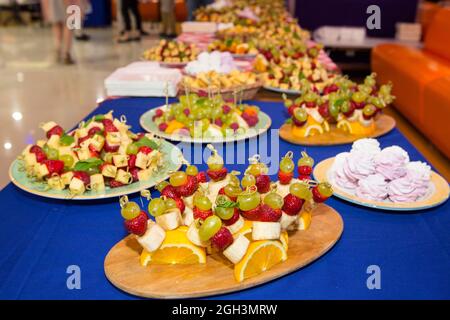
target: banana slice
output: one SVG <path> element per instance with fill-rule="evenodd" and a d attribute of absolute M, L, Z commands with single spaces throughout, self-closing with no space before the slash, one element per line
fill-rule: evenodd
<path fill-rule="evenodd" d="M 244 225 L 245 221 L 242 216 L 239 216 L 239 219 L 233 224 L 227 227 L 232 234 L 234 234 L 238 232 Z"/>
<path fill-rule="evenodd" d="M 233 264 L 237 264 L 244 256 L 246 253 L 250 243 L 250 242 L 245 235 L 239 235 L 230 246 L 226 248 L 223 252 L 224 256 L 228 258 Z"/>
<path fill-rule="evenodd" d="M 186 235 L 189 240 L 194 244 L 198 246 L 204 247 L 208 247 L 209 245 L 209 241 L 207 242 L 201 240 L 199 234 L 199 230 L 197 227 L 195 222 L 194 222 L 192 223 L 191 223 L 187 231 Z"/>
<path fill-rule="evenodd" d="M 141 244 L 143 248 L 149 252 L 153 252 L 157 250 L 161 245 L 165 238 L 166 234 L 166 233 L 163 228 L 159 225 L 150 220 L 149 219 L 146 233 L 142 236 L 141 237 L 137 237 L 137 241 Z"/>
<path fill-rule="evenodd" d="M 281 230 L 281 224 L 278 222 L 263 222 L 255 221 L 254 223 L 253 221 L 252 239 L 255 240 L 275 240 L 280 238 Z"/>
<path fill-rule="evenodd" d="M 156 222 L 166 231 L 173 230 L 179 227 L 183 223 L 181 213 L 179 209 L 178 208 L 174 208 L 169 210 L 165 213 L 155 218 Z"/>
<path fill-rule="evenodd" d="M 282 231 L 283 230 L 287 230 L 289 226 L 290 226 L 298 220 L 298 215 L 294 215 L 294 216 L 289 215 L 284 212 L 283 211 L 280 221 Z"/>
<path fill-rule="evenodd" d="M 182 215 L 183 223 L 185 226 L 189 226 L 194 222 L 194 218 L 193 211 L 190 206 L 186 206 L 185 209 L 184 213 Z"/>

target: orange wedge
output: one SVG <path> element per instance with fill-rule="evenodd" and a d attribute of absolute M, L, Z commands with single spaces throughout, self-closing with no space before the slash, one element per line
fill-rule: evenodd
<path fill-rule="evenodd" d="M 280 236 L 280 240 L 285 250 L 288 251 L 289 236 L 288 235 L 287 231 L 282 231 Z"/>
<path fill-rule="evenodd" d="M 189 264 L 206 263 L 206 256 L 205 249 L 192 244 L 187 237 L 186 234 L 188 227 L 183 226 L 171 231 L 166 231 L 166 236 L 160 248 L 154 252 L 150 253 L 145 250 L 141 253 L 140 262 L 142 266 L 146 266 L 149 264 Z"/>
<path fill-rule="evenodd" d="M 184 128 L 184 124 L 175 120 L 173 120 L 169 122 L 167 127 L 165 131 L 165 133 L 172 134 L 174 131 L 179 129 Z"/>
<path fill-rule="evenodd" d="M 310 226 L 312 220 L 312 216 L 310 212 L 304 211 L 306 212 L 302 212 L 299 217 L 298 222 L 299 223 L 298 230 L 307 230 Z"/>
<path fill-rule="evenodd" d="M 280 241 L 268 240 L 262 240 L 260 241 L 256 241 L 251 243 L 245 255 L 239 263 L 235 265 L 234 271 L 235 279 L 239 282 L 262 273 L 263 272 L 270 269 L 275 265 L 287 259 L 287 252 Z"/>

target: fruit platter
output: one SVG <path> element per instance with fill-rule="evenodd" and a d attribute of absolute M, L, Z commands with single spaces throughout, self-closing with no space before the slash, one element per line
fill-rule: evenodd
<path fill-rule="evenodd" d="M 224 39 L 217 39 L 208 45 L 208 51 L 214 51 L 229 52 L 236 58 L 242 58 L 240 59 L 249 58 L 247 59 L 255 58 L 258 53 L 258 50 L 256 45 L 256 41 L 250 40 L 245 41 L 240 37 L 228 37 Z"/>
<path fill-rule="evenodd" d="M 395 127 L 395 120 L 391 117 L 382 113 L 382 110 L 391 104 L 395 98 L 391 93 L 392 85 L 387 83 L 377 87 L 376 77 L 374 73 L 365 78 L 364 83 L 358 84 L 342 76 L 338 77 L 320 91 L 309 82 L 305 80 L 303 94 L 294 100 L 283 96 L 289 117 L 285 124 L 280 128 L 280 137 L 290 143 L 305 145 L 333 145 L 350 143 L 363 137 L 376 137 L 386 134 Z"/>
<path fill-rule="evenodd" d="M 131 132 L 125 118 L 117 119 L 110 113 L 93 116 L 89 121 L 80 123 L 77 129 L 67 132 L 59 125 L 52 121 L 42 124 L 41 127 L 45 133 L 46 139 L 39 140 L 33 145 L 28 145 L 17 159 L 12 163 L 9 173 L 11 181 L 24 191 L 44 197 L 71 200 L 88 200 L 115 197 L 138 192 L 144 188 L 149 188 L 166 179 L 171 171 L 180 169 L 182 156 L 180 150 L 171 144 L 152 135 L 143 133 L 137 134 Z"/>
<path fill-rule="evenodd" d="M 142 58 L 148 61 L 155 61 L 159 62 L 161 66 L 166 67 L 183 67 L 189 62 L 195 60 L 200 52 L 199 48 L 194 44 L 186 44 L 182 42 L 174 41 L 161 40 L 158 45 L 147 50 L 143 53 Z"/>
<path fill-rule="evenodd" d="M 267 131 L 271 125 L 271 120 L 269 116 L 263 112 L 256 106 L 243 103 L 236 99 L 233 101 L 226 101 L 219 95 L 211 95 L 203 96 L 193 93 L 179 97 L 179 102 L 158 107 L 150 110 L 142 115 L 140 119 L 141 126 L 148 132 L 160 137 L 171 140 L 197 143 L 226 142 L 245 140 L 259 135 Z"/>
<path fill-rule="evenodd" d="M 328 181 L 333 186 L 334 194 L 338 197 L 353 203 L 373 208 L 385 210 L 406 211 L 421 210 L 440 205 L 449 198 L 449 186 L 446 180 L 431 169 L 429 165 L 420 161 L 411 161 L 407 151 L 396 145 L 381 149 L 379 142 L 375 139 L 361 139 L 354 142 L 350 151 L 341 153 L 332 158 L 325 160 L 317 165 L 314 171 L 314 177 L 323 181 Z"/>
<path fill-rule="evenodd" d="M 277 181 L 272 182 L 266 165 L 260 162 L 258 156 L 251 157 L 249 166 L 240 180 L 238 172 L 230 171 L 224 166 L 224 159 L 209 145 L 213 155 L 207 160 L 208 170 L 200 172 L 196 166 L 187 164 L 185 170 L 174 172 L 168 180 L 156 186 L 160 193 L 159 197 L 149 198 L 148 206 L 145 211 L 135 202 L 128 202 L 126 198 L 121 199 L 121 213 L 124 219 L 124 225 L 129 235 L 113 247 L 105 258 L 105 273 L 110 282 L 122 290 L 138 296 L 158 298 L 182 298 L 206 296 L 241 290 L 270 281 L 294 271 L 314 261 L 328 251 L 338 240 L 343 230 L 343 223 L 339 214 L 323 203 L 334 193 L 329 183 L 310 180 L 314 160 L 303 152 L 298 162 L 298 178 L 293 177 L 296 168 L 292 152 L 288 152 L 281 160 Z"/>

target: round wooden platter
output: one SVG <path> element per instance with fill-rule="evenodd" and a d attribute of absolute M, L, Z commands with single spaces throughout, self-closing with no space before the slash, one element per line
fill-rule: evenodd
<path fill-rule="evenodd" d="M 352 143 L 357 140 L 363 138 L 375 138 L 386 134 L 395 128 L 396 124 L 395 120 L 390 116 L 382 114 L 375 121 L 376 128 L 374 132 L 368 136 L 354 135 L 349 134 L 341 130 L 337 129 L 335 125 L 330 125 L 330 131 L 325 133 L 303 138 L 292 135 L 291 124 L 286 124 L 282 125 L 279 131 L 279 134 L 281 138 L 293 144 L 313 146 L 325 146 L 345 144 Z"/>
<path fill-rule="evenodd" d="M 289 234 L 288 259 L 269 270 L 257 276 L 247 279 L 240 283 L 235 280 L 233 272 L 233 265 L 225 258 L 218 254 L 208 256 L 206 264 L 188 265 L 150 265 L 146 267 L 141 266 L 139 260 L 142 249 L 133 236 L 128 236 L 113 247 L 105 258 L 104 267 L 106 276 L 111 283 L 122 290 L 133 295 L 149 298 L 171 299 L 176 298 L 192 298 L 210 296 L 238 291 L 253 287 L 273 280 L 295 271 L 314 261 L 329 251 L 342 235 L 344 225 L 341 216 L 332 208 L 324 204 L 321 204 L 314 209 L 311 227 L 305 231 L 297 231 Z"/>
<path fill-rule="evenodd" d="M 355 194 L 352 190 L 344 190 L 335 185 L 331 176 L 330 173 L 335 157 L 323 160 L 315 166 L 313 174 L 315 179 L 319 181 L 329 181 L 333 186 L 335 196 L 352 203 L 367 207 L 381 210 L 398 211 L 404 212 L 428 209 L 439 205 L 445 202 L 449 197 L 450 188 L 448 182 L 436 172 L 432 171 L 429 191 L 423 198 L 413 202 L 395 203 L 387 200 L 385 201 L 376 201 L 364 199 L 357 196 Z"/>

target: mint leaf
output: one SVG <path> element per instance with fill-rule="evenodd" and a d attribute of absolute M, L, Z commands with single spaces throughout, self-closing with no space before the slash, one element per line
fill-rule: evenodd
<path fill-rule="evenodd" d="M 92 168 L 94 168 L 99 166 L 104 163 L 103 162 L 101 159 L 97 158 L 89 158 L 89 159 L 82 161 L 78 161 L 75 165 L 73 170 L 76 171 L 87 171 Z"/>
<path fill-rule="evenodd" d="M 75 141 L 74 137 L 70 136 L 71 135 L 64 134 L 64 135 L 60 137 L 60 144 L 65 145 L 63 146 L 68 146 L 75 142 Z"/>
<path fill-rule="evenodd" d="M 343 98 L 339 98 L 341 99 L 337 99 L 334 103 L 334 105 L 339 107 L 343 104 L 344 100 Z"/>
<path fill-rule="evenodd" d="M 98 115 L 94 116 L 94 121 L 99 121 L 99 122 L 105 119 L 105 117 L 102 113 L 102 115 Z"/>
<path fill-rule="evenodd" d="M 158 144 L 154 141 L 144 136 L 143 138 L 142 138 L 138 141 L 134 143 L 138 148 L 143 147 L 141 146 L 146 146 L 151 148 L 151 149 L 155 150 L 159 148 Z"/>

